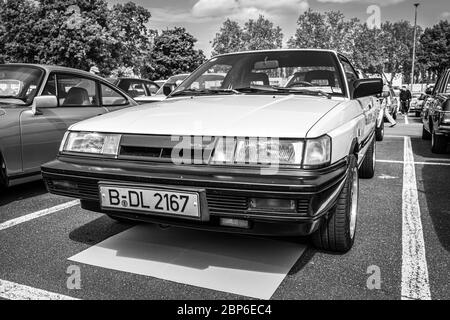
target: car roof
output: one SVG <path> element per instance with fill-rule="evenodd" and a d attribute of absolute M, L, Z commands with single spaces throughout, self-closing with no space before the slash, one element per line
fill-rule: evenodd
<path fill-rule="evenodd" d="M 335 50 L 325 49 L 310 48 L 296 49 L 289 48 L 283 49 L 279 48 L 281 49 L 275 49 L 255 50 L 241 51 L 237 52 L 220 54 L 215 56 L 213 56 L 213 58 L 223 56 L 234 55 L 248 53 L 254 53 L 275 52 L 287 52 L 291 51 L 292 52 L 305 52 L 309 51 L 322 52 L 327 52 L 338 55 L 339 54 L 341 54 Z"/>
<path fill-rule="evenodd" d="M 92 73 L 78 69 L 59 66 L 53 65 L 38 64 L 18 63 L 8 63 L 2 65 L 22 66 L 37 67 L 45 70 L 49 73 L 50 72 L 68 72 L 86 76 L 94 77 L 104 81 L 107 80 L 103 78 Z"/>

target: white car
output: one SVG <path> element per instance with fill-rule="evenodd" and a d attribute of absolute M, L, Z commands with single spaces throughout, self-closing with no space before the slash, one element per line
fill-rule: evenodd
<path fill-rule="evenodd" d="M 382 93 L 382 79 L 360 79 L 351 64 L 343 55 L 327 50 L 269 50 L 220 55 L 212 58 L 193 73 L 164 101 L 120 111 L 81 122 L 71 127 L 66 134 L 57 159 L 43 166 L 42 173 L 49 191 L 56 194 L 79 198 L 83 208 L 103 213 L 117 220 L 132 220 L 225 232 L 248 233 L 262 235 L 302 236 L 311 235 L 316 247 L 339 252 L 348 251 L 354 243 L 359 199 L 359 178 L 373 178 L 375 167 L 375 129 L 380 110 L 374 103 L 373 97 Z M 282 77 L 285 84 L 297 71 L 306 73 L 302 82 L 287 88 L 270 85 L 269 78 Z M 204 76 L 212 73 L 225 75 L 221 85 L 207 88 L 198 82 Z"/>

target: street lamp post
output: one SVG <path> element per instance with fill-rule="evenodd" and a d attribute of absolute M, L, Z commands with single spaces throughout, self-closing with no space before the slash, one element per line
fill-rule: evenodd
<path fill-rule="evenodd" d="M 413 48 L 412 64 L 411 77 L 411 91 L 413 90 L 414 78 L 415 61 L 416 47 L 416 42 L 417 24 L 417 11 L 419 4 L 420 6 L 419 2 L 414 4 L 415 10 L 414 31 Z"/>

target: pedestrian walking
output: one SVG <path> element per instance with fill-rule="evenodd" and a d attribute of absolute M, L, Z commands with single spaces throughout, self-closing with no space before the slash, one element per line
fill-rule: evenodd
<path fill-rule="evenodd" d="M 407 114 L 409 110 L 409 106 L 411 98 L 411 93 L 407 88 L 406 86 L 402 86 L 400 93 L 401 110 L 400 110 L 402 114 Z"/>

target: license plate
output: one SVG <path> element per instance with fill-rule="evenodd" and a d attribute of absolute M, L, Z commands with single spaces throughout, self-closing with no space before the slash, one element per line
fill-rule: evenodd
<path fill-rule="evenodd" d="M 144 213 L 153 213 L 158 214 L 182 216 L 194 218 L 200 218 L 200 205 L 199 194 L 194 192 L 183 192 L 171 190 L 152 188 L 140 188 L 120 186 L 112 186 L 100 185 L 101 204 L 102 208 L 126 211 L 136 211 Z"/>

